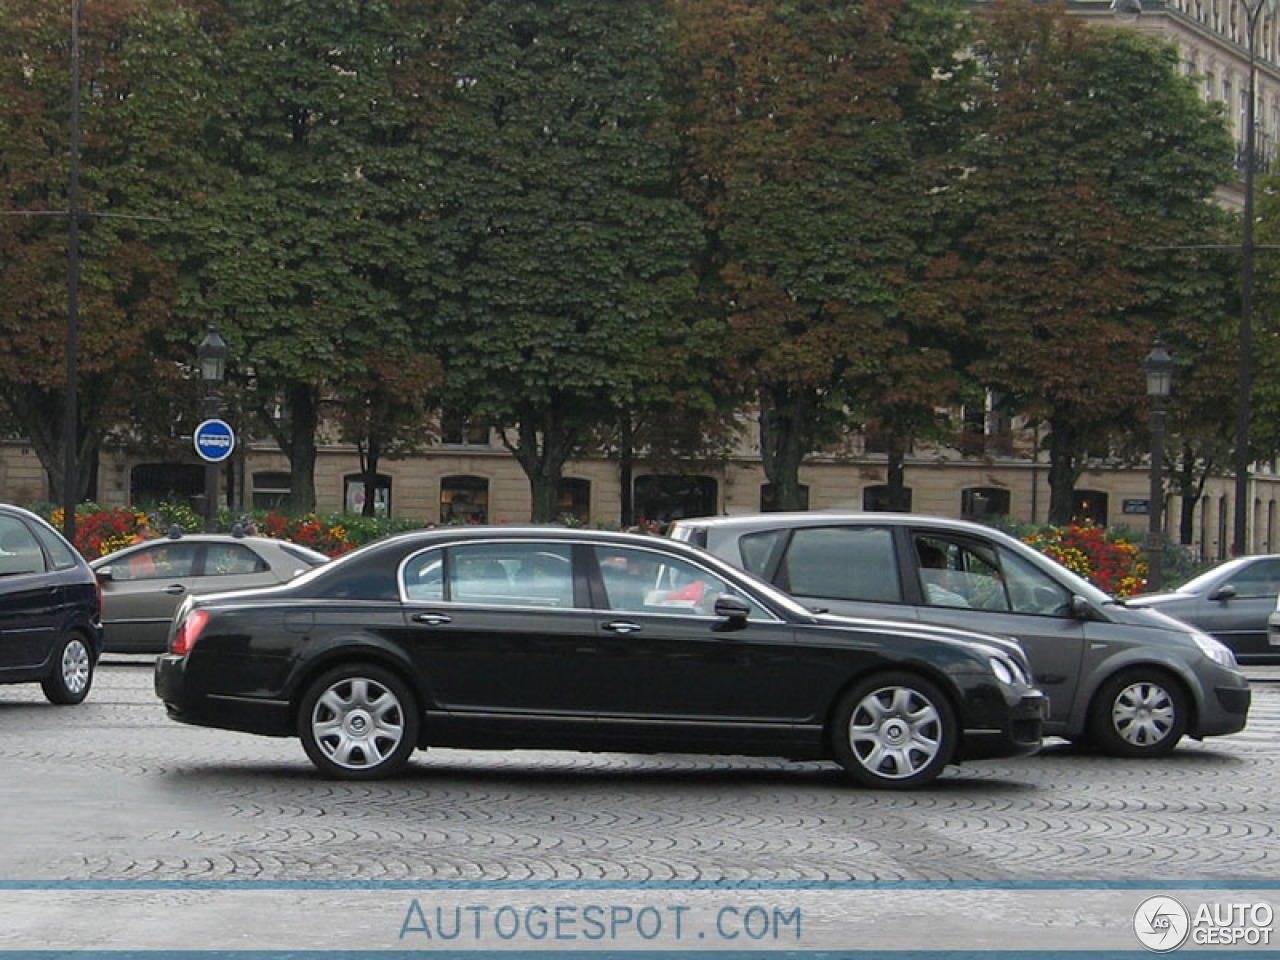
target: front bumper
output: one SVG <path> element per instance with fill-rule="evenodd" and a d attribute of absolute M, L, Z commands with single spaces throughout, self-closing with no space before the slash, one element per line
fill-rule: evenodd
<path fill-rule="evenodd" d="M 1008 710 L 1007 719 L 998 727 L 972 727 L 964 729 L 957 759 L 964 760 L 1024 756 L 1035 753 L 1041 746 L 1044 733 L 1044 721 L 1048 711 L 1048 698 L 1036 689 L 1021 694 Z"/>

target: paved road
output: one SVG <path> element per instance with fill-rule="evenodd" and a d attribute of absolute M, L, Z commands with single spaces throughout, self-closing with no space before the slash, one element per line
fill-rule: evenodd
<path fill-rule="evenodd" d="M 4 879 L 29 881 L 176 880 L 330 881 L 422 880 L 713 881 L 1025 880 L 1274 879 L 1280 806 L 1280 668 L 1254 668 L 1254 708 L 1248 729 L 1230 738 L 1185 743 L 1170 759 L 1134 762 L 1088 755 L 1056 742 L 1034 758 L 955 767 L 930 791 L 899 794 L 854 789 L 831 766 L 742 758 L 436 750 L 417 754 L 408 775 L 387 783 L 347 784 L 318 780 L 297 742 L 174 725 L 151 693 L 150 666 L 137 659 L 104 664 L 88 703 L 73 709 L 45 705 L 37 687 L 0 687 L 0 839 Z"/>

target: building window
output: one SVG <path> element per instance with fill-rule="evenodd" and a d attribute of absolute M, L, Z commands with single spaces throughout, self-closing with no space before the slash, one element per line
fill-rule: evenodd
<path fill-rule="evenodd" d="M 961 501 L 961 514 L 964 519 L 982 521 L 1010 515 L 1010 493 L 1007 489 L 990 487 L 975 487 L 962 490 Z"/>
<path fill-rule="evenodd" d="M 364 478 L 362 474 L 349 474 L 344 477 L 344 505 L 346 514 L 363 514 L 365 505 L 366 492 Z M 391 499 L 391 477 L 379 473 L 375 479 L 374 492 L 374 514 L 378 516 L 389 516 Z"/>
<path fill-rule="evenodd" d="M 557 488 L 557 517 L 564 522 L 590 523 L 590 481 L 578 478 L 561 478 Z"/>
<path fill-rule="evenodd" d="M 443 444 L 475 446 L 490 446 L 490 430 L 488 424 L 479 422 L 457 411 L 446 410 L 441 412 L 441 440 Z"/>
<path fill-rule="evenodd" d="M 441 482 L 440 515 L 441 523 L 473 523 L 482 524 L 488 522 L 489 481 L 484 477 L 460 475 L 443 478 Z"/>
<path fill-rule="evenodd" d="M 768 482 L 760 487 L 760 511 L 765 512 L 771 512 L 779 510 L 774 485 Z M 808 511 L 810 505 L 809 486 L 801 483 L 798 487 L 800 502 L 799 509 Z"/>
<path fill-rule="evenodd" d="M 291 475 L 286 472 L 262 472 L 253 474 L 252 501 L 255 510 L 271 510 L 280 508 L 285 505 L 291 495 Z"/>
<path fill-rule="evenodd" d="M 1075 522 L 1088 523 L 1106 527 L 1108 521 L 1108 494 L 1100 491 L 1076 490 L 1073 495 L 1072 520 Z"/>
<path fill-rule="evenodd" d="M 196 497 L 204 496 L 204 466 L 195 464 L 161 463 L 146 463 L 134 466 L 130 472 L 130 501 L 135 504 L 176 503 L 194 503 Z"/>
<path fill-rule="evenodd" d="M 635 513 L 637 517 L 649 522 L 665 523 L 679 518 L 713 515 L 717 512 L 718 484 L 713 478 L 702 476 L 672 475 L 645 475 L 636 478 L 634 488 Z"/>
<path fill-rule="evenodd" d="M 863 510 L 867 512 L 885 512 L 890 510 L 890 493 L 888 485 L 875 485 L 864 488 L 863 495 Z M 912 488 L 903 488 L 904 510 L 908 512 L 912 509 Z"/>

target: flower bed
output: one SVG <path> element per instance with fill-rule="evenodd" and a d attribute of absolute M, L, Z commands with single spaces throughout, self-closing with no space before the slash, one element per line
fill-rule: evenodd
<path fill-rule="evenodd" d="M 1023 537 L 1025 542 L 1115 597 L 1131 596 L 1146 589 L 1147 562 L 1138 545 L 1119 534 L 1094 525 L 1072 524 L 1064 527 L 1048 527 Z"/>

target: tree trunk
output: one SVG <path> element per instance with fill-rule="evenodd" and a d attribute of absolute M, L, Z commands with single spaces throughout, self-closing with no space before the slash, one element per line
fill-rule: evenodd
<path fill-rule="evenodd" d="M 361 513 L 365 517 L 376 517 L 377 476 L 380 459 L 380 453 L 381 445 L 376 437 L 370 437 L 366 445 L 358 445 L 364 496 Z"/>
<path fill-rule="evenodd" d="M 908 445 L 904 438 L 895 436 L 890 438 L 887 459 L 887 489 L 889 510 L 897 512 L 908 512 L 911 508 L 906 489 L 905 478 L 905 451 Z"/>
<path fill-rule="evenodd" d="M 535 523 L 548 523 L 557 519 L 559 484 L 564 464 L 577 446 L 578 429 L 569 425 L 566 417 L 553 397 L 548 406 L 541 408 L 525 408 L 518 413 L 517 437 L 514 443 L 505 430 L 501 432 L 504 444 L 513 454 L 524 470 L 529 481 L 531 498 L 531 521 Z"/>
<path fill-rule="evenodd" d="M 816 404 L 816 398 L 812 391 L 795 392 L 785 387 L 766 387 L 761 389 L 759 421 L 762 463 L 765 474 L 772 487 L 775 509 L 782 511 L 802 510 L 805 506 L 801 493 L 798 472 L 804 457 L 810 450 L 805 427 L 811 420 L 811 414 Z"/>
<path fill-rule="evenodd" d="M 1060 526 L 1070 523 L 1073 518 L 1075 485 L 1079 474 L 1079 462 L 1078 437 L 1072 425 L 1065 419 L 1060 420 L 1051 418 L 1049 422 L 1050 434 L 1048 439 L 1049 453 L 1049 468 L 1048 479 L 1050 488 L 1049 523 Z"/>
<path fill-rule="evenodd" d="M 316 441 L 319 413 L 318 391 L 313 387 L 306 385 L 294 385 L 287 392 L 290 423 L 286 453 L 290 461 L 291 487 L 289 502 L 291 510 L 301 513 L 314 511 L 316 506 L 315 471 L 317 456 Z"/>
<path fill-rule="evenodd" d="M 1189 444 L 1184 443 L 1178 467 L 1175 474 L 1175 481 L 1181 503 L 1179 523 L 1179 543 L 1183 545 L 1193 545 L 1195 533 L 1195 511 L 1201 500 L 1208 477 L 1214 469 L 1213 461 L 1207 461 L 1198 475 L 1196 467 L 1197 459 Z"/>
<path fill-rule="evenodd" d="M 621 502 L 621 524 L 624 529 L 632 527 L 635 522 L 634 497 L 634 425 L 629 414 L 624 416 L 621 425 L 621 432 L 619 458 L 619 475 Z"/>

